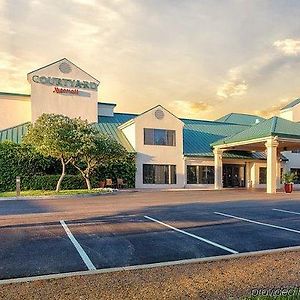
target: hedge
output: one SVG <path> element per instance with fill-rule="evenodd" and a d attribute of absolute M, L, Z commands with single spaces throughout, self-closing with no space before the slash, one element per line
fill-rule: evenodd
<path fill-rule="evenodd" d="M 55 190 L 57 182 L 58 182 L 60 175 L 45 175 L 41 176 L 21 177 L 21 190 Z M 69 189 L 85 189 L 87 188 L 84 180 L 82 176 L 76 175 L 66 175 L 63 180 L 61 188 L 64 190 Z"/>
<path fill-rule="evenodd" d="M 0 191 L 9 191 L 15 189 L 15 184 L 16 176 L 24 177 L 28 176 L 29 177 L 35 175 L 58 174 L 59 170 L 59 165 L 57 161 L 51 158 L 47 158 L 39 154 L 31 147 L 27 145 L 21 145 L 10 142 L 4 142 L 0 144 Z"/>
<path fill-rule="evenodd" d="M 59 161 L 49 157 L 45 157 L 38 153 L 30 146 L 21 144 L 17 144 L 10 142 L 2 142 L 0 145 L 0 191 L 14 191 L 16 188 L 16 176 L 21 176 L 21 186 L 22 190 L 37 189 L 54 190 L 61 171 L 61 166 Z M 111 178 L 115 182 L 117 178 L 121 178 L 126 181 L 128 187 L 134 187 L 135 179 L 135 154 L 129 154 L 125 159 L 113 161 L 109 164 L 100 166 L 92 175 L 91 180 L 93 187 L 99 187 L 99 182 L 104 179 Z M 79 189 L 86 188 L 85 180 L 78 174 L 78 171 L 70 165 L 67 168 L 67 174 L 62 184 L 62 189 Z"/>

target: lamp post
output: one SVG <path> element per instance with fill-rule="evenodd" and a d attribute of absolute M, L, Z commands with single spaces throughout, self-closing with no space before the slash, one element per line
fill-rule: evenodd
<path fill-rule="evenodd" d="M 21 181 L 20 176 L 17 176 L 16 179 L 16 195 L 17 197 L 20 196 L 21 186 Z"/>

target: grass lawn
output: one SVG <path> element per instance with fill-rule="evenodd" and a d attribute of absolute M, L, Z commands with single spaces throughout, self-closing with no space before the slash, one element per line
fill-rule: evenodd
<path fill-rule="evenodd" d="M 42 196 L 63 195 L 76 195 L 85 194 L 106 193 L 111 193 L 113 189 L 108 188 L 105 188 L 101 189 L 95 189 L 89 190 L 85 189 L 69 190 L 62 190 L 58 192 L 56 192 L 52 190 L 35 190 L 21 191 L 21 196 Z M 0 192 L 0 197 L 13 197 L 17 196 L 15 191 L 9 192 Z"/>

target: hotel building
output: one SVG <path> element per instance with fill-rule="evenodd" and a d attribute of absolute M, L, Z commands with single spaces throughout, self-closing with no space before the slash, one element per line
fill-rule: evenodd
<path fill-rule="evenodd" d="M 136 188 L 199 188 L 203 189 L 242 188 L 266 188 L 268 193 L 274 193 L 281 185 L 281 173 L 290 170 L 299 174 L 296 188 L 300 182 L 300 123 L 300 98 L 283 107 L 278 116 L 267 119 L 254 115 L 231 113 L 213 121 L 183 118 L 179 118 L 159 104 L 140 114 L 119 113 L 115 112 L 116 104 L 98 102 L 99 81 L 67 59 L 65 58 L 31 72 L 26 76 L 31 87 L 31 95 L 0 92 L 0 141 L 11 140 L 19 143 L 26 132 L 28 124 L 35 121 L 42 113 L 53 113 L 86 119 L 102 132 L 118 140 L 128 151 L 136 153 Z"/>

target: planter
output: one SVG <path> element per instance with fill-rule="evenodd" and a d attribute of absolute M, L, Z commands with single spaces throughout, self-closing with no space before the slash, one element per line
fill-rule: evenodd
<path fill-rule="evenodd" d="M 106 182 L 107 181 L 103 180 L 99 182 L 99 187 L 101 188 L 105 188 Z"/>
<path fill-rule="evenodd" d="M 293 189 L 293 183 L 285 183 L 284 185 L 284 189 L 285 193 L 292 193 Z"/>

